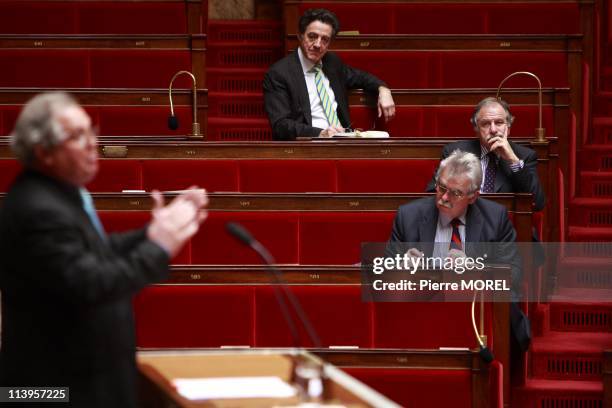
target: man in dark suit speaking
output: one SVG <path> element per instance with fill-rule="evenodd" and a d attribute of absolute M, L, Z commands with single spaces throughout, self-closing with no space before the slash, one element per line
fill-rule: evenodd
<path fill-rule="evenodd" d="M 121 234 L 106 234 L 95 211 L 91 195 L 82 187 L 94 178 L 98 170 L 98 149 L 90 118 L 74 99 L 63 93 L 37 95 L 25 106 L 18 119 L 11 138 L 12 149 L 24 168 L 8 191 L 0 210 L 0 288 L 2 296 L 2 341 L 0 353 L 0 385 L 16 387 L 69 387 L 70 407 L 137 407 L 136 389 L 135 341 L 131 300 L 133 295 L 147 284 L 162 280 L 167 276 L 169 261 L 197 231 L 206 214 L 203 208 L 207 202 L 205 190 L 189 189 L 165 207 L 160 192 L 153 193 L 154 205 L 151 222 L 145 228 Z"/>
<path fill-rule="evenodd" d="M 351 127 L 347 90 L 362 88 L 367 92 L 378 93 L 378 117 L 383 116 L 387 122 L 395 116 L 395 105 L 390 91 L 381 80 L 370 74 L 344 64 L 336 54 L 328 50 L 339 29 L 339 22 L 333 13 L 324 9 L 309 9 L 299 19 L 298 34 L 299 46 L 297 50 L 274 64 L 265 75 L 263 85 L 265 107 L 275 140 L 292 140 L 298 137 L 330 137 Z"/>
<path fill-rule="evenodd" d="M 473 140 L 459 141 L 444 146 L 441 159 L 447 158 L 456 149 L 472 153 L 480 158 L 483 179 L 479 191 L 486 193 L 532 193 L 536 211 L 543 210 L 545 203 L 545 195 L 539 180 L 537 172 L 537 157 L 534 150 L 514 143 L 508 139 L 510 129 L 514 119 L 507 104 L 500 99 L 490 97 L 484 99 L 477 104 L 470 120 L 476 133 L 477 138 Z M 435 192 L 435 181 L 433 177 L 427 187 L 428 192 Z"/>

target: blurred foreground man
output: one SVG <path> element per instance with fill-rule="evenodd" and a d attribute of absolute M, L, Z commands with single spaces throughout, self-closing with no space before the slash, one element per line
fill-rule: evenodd
<path fill-rule="evenodd" d="M 106 234 L 96 214 L 91 197 L 84 186 L 94 178 L 98 170 L 97 140 L 88 115 L 71 96 L 59 93 L 37 95 L 26 105 L 20 115 L 11 138 L 12 150 L 25 168 L 8 191 L 0 210 L 0 288 L 2 295 L 2 342 L 0 352 L 0 386 L 69 386 L 70 407 L 137 407 L 136 386 L 135 341 L 131 300 L 134 294 L 148 284 L 162 280 L 167 276 L 169 261 L 198 230 L 205 218 L 206 192 L 191 188 L 165 207 L 160 192 L 153 192 L 154 205 L 151 221 L 145 228 L 120 234 Z"/>

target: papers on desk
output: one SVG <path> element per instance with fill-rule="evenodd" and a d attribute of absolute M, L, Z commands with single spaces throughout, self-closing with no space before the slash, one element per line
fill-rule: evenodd
<path fill-rule="evenodd" d="M 290 385 L 279 377 L 269 376 L 265 377 L 227 377 L 205 378 L 178 378 L 171 381 L 180 395 L 190 400 L 226 399 L 245 398 L 286 398 L 296 396 L 296 390 Z"/>
<path fill-rule="evenodd" d="M 353 132 L 342 132 L 334 134 L 334 138 L 338 137 L 343 138 L 341 137 L 358 138 L 389 138 L 389 133 L 384 131 L 373 131 L 375 130 L 363 131 L 356 130 Z"/>

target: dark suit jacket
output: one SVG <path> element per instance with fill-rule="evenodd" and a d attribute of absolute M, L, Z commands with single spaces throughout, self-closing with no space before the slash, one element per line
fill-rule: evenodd
<path fill-rule="evenodd" d="M 0 211 L 0 287 L 2 295 L 2 347 L 0 351 L 0 381 L 3 386 L 70 386 L 70 407 L 135 407 L 136 403 L 135 341 L 131 300 L 133 294 L 147 284 L 167 277 L 169 259 L 165 251 L 146 238 L 145 229 L 111 236 L 106 240 L 99 236 L 82 207 L 81 198 L 77 189 L 33 171 L 25 170 L 11 187 Z"/>
<path fill-rule="evenodd" d="M 294 140 L 297 136 L 310 137 L 318 137 L 322 129 L 313 127 L 307 86 L 298 54 L 296 50 L 271 66 L 264 78 L 263 87 L 265 108 L 272 128 L 273 140 Z M 328 77 L 338 105 L 337 114 L 344 128 L 351 126 L 349 111 L 347 89 L 356 89 L 361 88 L 368 92 L 377 93 L 379 86 L 385 85 L 383 81 L 366 72 L 358 70 L 344 64 L 334 52 L 327 52 L 322 60 L 324 74 Z"/>
<path fill-rule="evenodd" d="M 516 173 L 512 172 L 508 164 L 502 160 L 498 160 L 498 167 L 495 179 L 494 193 L 510 193 L 514 192 L 519 193 L 533 193 L 536 212 L 542 210 L 545 205 L 545 195 L 539 180 L 537 169 L 537 154 L 531 149 L 509 141 L 511 147 L 518 158 L 524 161 L 524 167 Z M 453 151 L 458 149 L 463 151 L 472 153 L 480 158 L 481 152 L 480 141 L 477 139 L 452 142 L 443 147 L 441 160 L 447 158 Z M 426 191 L 431 192 L 435 191 L 435 173 L 428 185 Z"/>
<path fill-rule="evenodd" d="M 481 252 L 485 251 L 489 254 L 488 261 L 492 262 L 510 264 L 512 268 L 512 284 L 517 294 L 520 283 L 520 271 L 521 263 L 515 243 L 516 233 L 509 219 L 507 211 L 502 205 L 479 197 L 474 204 L 468 206 L 466 216 L 465 251 L 468 256 L 482 256 Z M 439 212 L 436 206 L 436 197 L 426 197 L 404 205 L 399 208 L 395 218 L 387 249 L 387 256 L 398 253 L 402 253 L 414 246 L 428 256 L 432 255 L 438 220 Z M 410 243 L 403 246 L 399 243 Z"/>
<path fill-rule="evenodd" d="M 512 346 L 524 352 L 528 349 L 531 339 L 530 321 L 516 303 L 520 298 L 521 271 L 522 261 L 515 244 L 516 234 L 504 206 L 483 198 L 478 198 L 474 204 L 468 206 L 466 217 L 465 251 L 468 256 L 481 256 L 483 250 L 491 256 L 487 257 L 489 262 L 509 264 L 512 271 L 512 300 L 510 312 L 512 342 Z M 416 244 L 422 244 L 418 248 L 427 256 L 431 256 L 437 227 L 439 213 L 436 204 L 436 197 L 427 197 L 407 204 L 400 207 L 396 215 L 391 234 L 386 250 L 386 256 L 392 256 L 398 253 L 404 253 Z M 470 252 L 470 243 L 484 243 L 472 247 L 475 251 Z M 488 248 L 486 243 L 493 243 Z"/>

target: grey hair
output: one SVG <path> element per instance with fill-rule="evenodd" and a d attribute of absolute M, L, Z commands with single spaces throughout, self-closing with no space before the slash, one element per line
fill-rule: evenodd
<path fill-rule="evenodd" d="M 470 120 L 475 130 L 478 128 L 477 117 L 480 111 L 485 107 L 489 105 L 495 104 L 499 104 L 504 110 L 506 114 L 506 120 L 508 128 L 510 128 L 514 120 L 514 117 L 511 112 L 508 103 L 500 98 L 492 97 L 488 97 L 481 100 L 475 107 Z"/>
<path fill-rule="evenodd" d="M 472 153 L 462 151 L 458 149 L 451 153 L 448 157 L 441 161 L 436 174 L 435 180 L 438 181 L 440 175 L 445 171 L 449 177 L 465 175 L 470 179 L 470 189 L 469 194 L 480 190 L 483 176 L 482 173 L 481 163 L 478 157 Z"/>
<path fill-rule="evenodd" d="M 22 110 L 18 118 L 13 131 L 10 136 L 10 142 L 12 151 L 20 162 L 25 165 L 29 165 L 33 163 L 35 157 L 34 152 L 35 145 L 48 149 L 61 143 L 65 137 L 64 133 L 62 128 L 56 119 L 57 113 L 67 107 L 78 105 L 77 101 L 71 96 L 65 93 L 59 92 L 40 94 L 29 100 Z"/>

